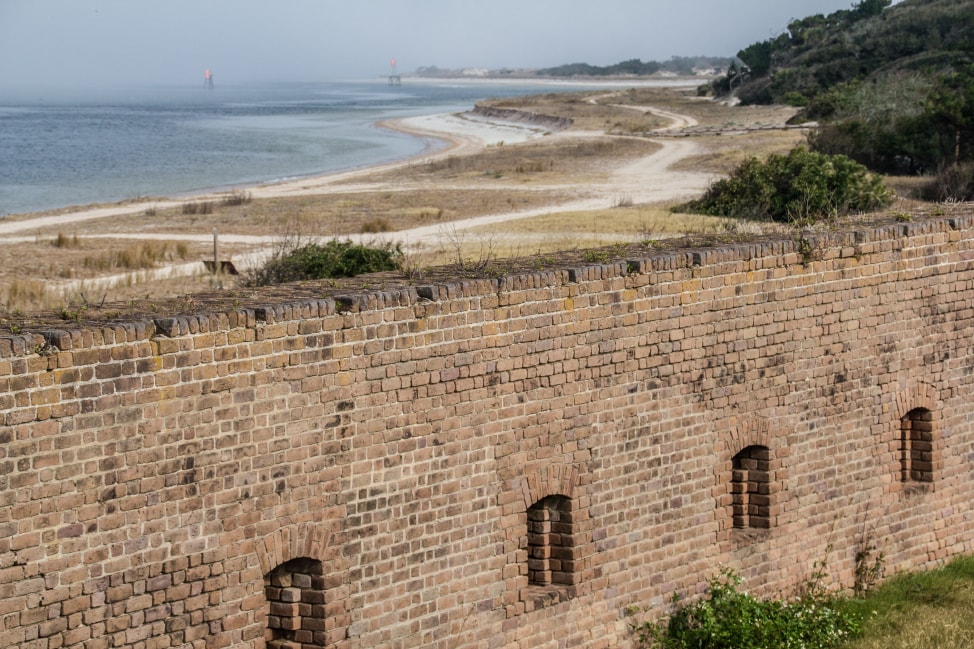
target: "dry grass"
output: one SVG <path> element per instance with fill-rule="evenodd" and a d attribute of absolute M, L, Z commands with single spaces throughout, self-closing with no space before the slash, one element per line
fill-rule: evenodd
<path fill-rule="evenodd" d="M 418 177 L 433 177 L 441 181 L 462 180 L 489 186 L 500 180 L 521 185 L 542 182 L 548 185 L 575 183 L 580 177 L 604 173 L 607 159 L 617 164 L 653 153 L 660 147 L 651 141 L 608 137 L 592 138 L 550 137 L 516 146 L 492 146 L 473 156 L 450 156 L 388 172 L 389 178 Z"/>
<path fill-rule="evenodd" d="M 309 234 L 321 236 L 338 236 L 360 233 L 365 222 L 381 219 L 394 231 L 428 224 L 441 220 L 446 221 L 515 209 L 527 209 L 566 200 L 568 190 L 555 187 L 527 190 L 512 188 L 507 182 L 494 187 L 479 188 L 440 186 L 424 189 L 392 187 L 378 191 L 297 196 L 282 198 L 254 199 L 248 204 L 239 206 L 216 205 L 212 214 L 201 216 L 182 213 L 179 208 L 159 209 L 154 217 L 139 213 L 120 219 L 99 219 L 85 223 L 85 235 L 109 235 L 117 233 L 141 233 L 156 236 L 171 234 L 175 237 L 191 235 L 210 236 L 214 227 L 223 235 L 277 236 L 285 223 L 296 225 Z"/>
<path fill-rule="evenodd" d="M 77 248 L 81 247 L 80 239 L 76 233 L 71 236 L 70 237 L 59 231 L 55 239 L 50 242 L 56 248 Z"/>
<path fill-rule="evenodd" d="M 188 247 L 185 242 L 170 243 L 165 241 L 160 243 L 148 241 L 105 252 L 100 252 L 92 256 L 85 256 L 82 262 L 84 268 L 102 272 L 120 270 L 124 271 L 152 269 L 164 262 L 187 261 Z"/>
<path fill-rule="evenodd" d="M 63 301 L 63 297 L 50 289 L 48 283 L 39 280 L 21 279 L 14 279 L 4 287 L 4 291 L 0 296 L 0 303 L 6 311 L 26 311 L 39 307 L 48 308 L 59 302 Z"/>
<path fill-rule="evenodd" d="M 486 103 L 500 107 L 513 108 L 525 107 L 530 110 L 560 117 L 569 117 L 575 120 L 575 128 L 587 130 L 604 130 L 616 122 L 634 118 L 635 110 L 620 110 L 618 106 L 646 107 L 651 106 L 694 117 L 703 127 L 752 128 L 777 124 L 783 124 L 797 112 L 795 108 L 784 106 L 728 106 L 712 101 L 705 97 L 696 97 L 694 92 L 683 89 L 665 88 L 632 88 L 627 90 L 613 91 L 598 90 L 585 93 L 557 93 L 512 99 L 498 99 Z M 648 115 L 644 115 L 647 124 L 656 123 L 658 128 L 666 126 L 666 120 Z"/>
<path fill-rule="evenodd" d="M 735 135 L 703 136 L 696 140 L 705 152 L 684 159 L 674 165 L 673 170 L 710 172 L 716 175 L 727 174 L 747 158 L 752 157 L 762 158 L 773 153 L 782 154 L 786 153 L 796 146 L 804 144 L 806 140 L 805 132 L 797 130 L 787 131 L 758 131 Z"/>
<path fill-rule="evenodd" d="M 688 214 L 672 213 L 669 204 L 640 205 L 602 210 L 553 213 L 469 229 L 459 234 L 445 226 L 437 247 L 425 249 L 423 259 L 424 265 L 431 266 L 441 263 L 453 263 L 458 257 L 468 260 L 481 260 L 488 249 L 493 259 L 517 258 L 631 243 L 645 243 L 695 235 L 722 235 L 745 231 L 754 234 L 786 231 L 785 227 L 774 224 L 744 224 L 732 219 Z"/>
<path fill-rule="evenodd" d="M 575 237 L 590 235 L 609 235 L 613 239 L 617 239 L 617 235 L 624 235 L 633 240 L 652 238 L 656 235 L 674 235 L 688 232 L 704 233 L 725 229 L 729 219 L 697 215 L 675 214 L 671 212 L 669 204 L 656 205 L 642 205 L 601 210 L 553 213 L 504 223 L 504 231 L 516 236 L 535 235 L 565 234 Z M 470 229 L 473 233 L 490 231 L 490 227 Z"/>

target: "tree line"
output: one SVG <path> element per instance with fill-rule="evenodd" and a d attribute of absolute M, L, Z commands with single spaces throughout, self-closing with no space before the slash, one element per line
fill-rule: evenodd
<path fill-rule="evenodd" d="M 951 188 L 939 187 L 937 198 L 974 199 L 974 0 L 905 0 L 893 6 L 890 0 L 862 0 L 847 10 L 793 20 L 783 34 L 742 48 L 724 76 L 713 83 L 717 94 L 735 94 L 744 104 L 786 103 L 803 108 L 797 120 L 818 120 L 820 126 L 808 143 L 813 150 L 830 154 L 843 154 L 878 172 L 904 174 L 946 174 L 954 176 Z"/>

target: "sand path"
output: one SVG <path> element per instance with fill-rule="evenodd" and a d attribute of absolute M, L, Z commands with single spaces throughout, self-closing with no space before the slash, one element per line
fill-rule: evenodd
<path fill-rule="evenodd" d="M 660 147 L 657 151 L 614 170 L 600 183 L 586 184 L 583 189 L 588 197 L 539 208 L 487 215 L 382 234 L 389 240 L 401 243 L 406 250 L 418 250 L 443 244 L 444 239 L 473 236 L 468 230 L 515 220 L 559 212 L 606 209 L 623 202 L 650 203 L 678 200 L 702 192 L 713 179 L 709 174 L 675 171 L 670 167 L 697 151 L 697 146 L 692 140 L 661 138 L 655 141 Z M 444 156 L 473 153 L 491 144 L 521 142 L 546 134 L 536 127 L 485 120 L 464 115 L 437 115 L 405 119 L 382 125 L 431 139 L 427 151 L 419 157 L 426 160 Z M 256 198 L 376 191 L 403 190 L 403 185 L 368 181 L 375 173 L 414 163 L 416 158 L 368 168 L 249 188 L 251 195 Z M 88 209 L 58 215 L 0 221 L 0 246 L 35 239 L 24 234 L 42 228 L 143 212 L 150 205 L 160 209 L 179 206 L 187 200 L 166 200 Z M 240 268 L 260 263 L 266 258 L 278 236 L 220 235 L 220 242 L 254 245 L 255 249 L 236 262 Z M 131 280 L 131 272 L 95 279 L 65 281 L 59 286 L 67 291 L 108 286 Z M 209 234 L 126 234 L 118 233 L 101 237 L 203 242 L 213 240 Z M 648 106 L 623 106 L 628 109 L 654 113 L 672 121 L 667 129 L 680 129 L 697 124 L 693 118 Z M 200 272 L 199 262 L 168 266 L 141 273 L 145 277 L 166 278 Z M 606 137 L 603 132 L 566 130 L 549 136 L 564 139 Z M 376 234 L 349 237 L 354 241 L 376 241 Z M 211 195 L 195 197 L 200 200 L 220 197 Z M 461 190 L 468 187 L 459 183 L 455 188 Z"/>

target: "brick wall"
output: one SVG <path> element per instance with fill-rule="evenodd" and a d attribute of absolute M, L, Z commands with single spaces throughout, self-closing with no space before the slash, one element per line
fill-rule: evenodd
<path fill-rule="evenodd" d="M 809 261 L 790 240 L 667 254 L 630 262 L 399 291 L 0 339 L 0 646 L 34 648 L 300 647 L 485 649 L 628 646 L 626 607 L 662 607 L 671 593 L 696 591 L 722 565 L 734 566 L 758 592 L 793 588 L 824 558 L 839 586 L 853 586 L 856 549 L 875 542 L 891 571 L 934 566 L 974 545 L 974 398 L 974 217 L 879 226 L 828 237 Z"/>

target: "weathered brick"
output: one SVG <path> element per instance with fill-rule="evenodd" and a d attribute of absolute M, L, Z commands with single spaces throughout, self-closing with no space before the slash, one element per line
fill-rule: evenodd
<path fill-rule="evenodd" d="M 2 639 L 13 647 L 43 637 L 53 646 L 84 643 L 108 647 L 231 646 L 255 642 L 272 623 L 311 644 L 417 647 L 446 642 L 443 629 L 478 629 L 449 639 L 450 646 L 528 647 L 549 644 L 592 648 L 625 645 L 628 631 L 620 610 L 693 590 L 723 564 L 737 569 L 756 593 L 793 589 L 832 543 L 835 577 L 847 588 L 855 577 L 852 559 L 864 518 L 882 545 L 887 568 L 932 566 L 969 547 L 974 528 L 967 452 L 974 444 L 971 362 L 974 217 L 836 234 L 808 264 L 787 240 L 687 252 L 655 252 L 645 259 L 490 280 L 472 280 L 330 301 L 271 304 L 251 313 L 161 318 L 143 333 L 120 326 L 58 334 L 71 351 L 32 359 L 25 341 L 0 345 L 0 548 L 16 562 L 0 570 Z M 557 520 L 541 516 L 529 539 L 527 513 L 551 496 L 570 499 Z M 912 453 L 902 454 L 903 418 L 913 421 Z M 735 470 L 733 457 L 752 448 Z"/>

